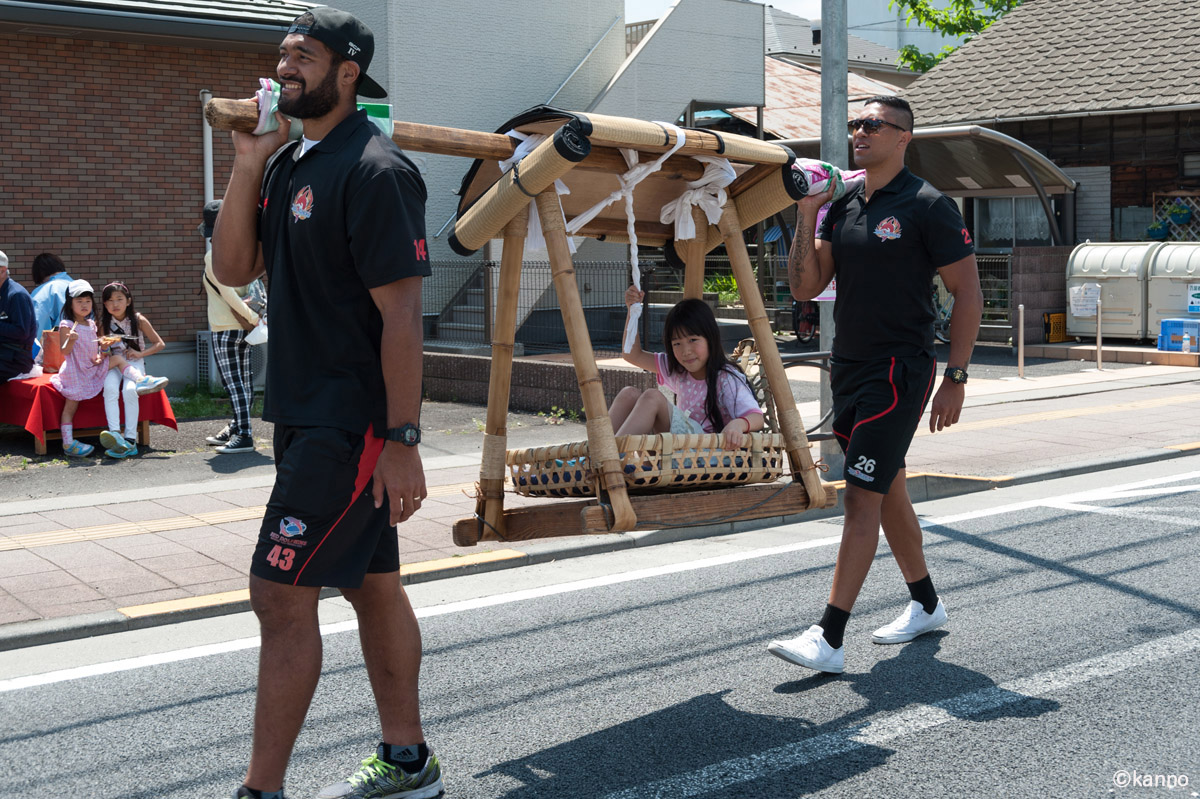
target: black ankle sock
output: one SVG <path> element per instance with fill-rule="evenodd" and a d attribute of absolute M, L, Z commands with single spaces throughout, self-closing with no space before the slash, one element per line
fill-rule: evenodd
<path fill-rule="evenodd" d="M 834 649 L 842 648 L 845 628 L 851 613 L 831 605 L 827 604 L 819 624 L 824 631 L 825 641 Z"/>
<path fill-rule="evenodd" d="M 274 792 L 268 792 L 250 788 L 244 785 L 242 785 L 235 794 L 236 797 L 244 797 L 247 799 L 283 799 L 283 794 L 282 790 Z"/>
<path fill-rule="evenodd" d="M 932 614 L 936 609 L 938 602 L 938 597 L 935 590 L 930 576 L 928 574 L 923 579 L 907 584 L 912 600 L 919 602 L 927 614 Z"/>
<path fill-rule="evenodd" d="M 425 741 L 415 745 L 397 746 L 381 742 L 379 756 L 388 762 L 411 774 L 419 772 L 425 766 L 428 759 L 429 751 Z"/>

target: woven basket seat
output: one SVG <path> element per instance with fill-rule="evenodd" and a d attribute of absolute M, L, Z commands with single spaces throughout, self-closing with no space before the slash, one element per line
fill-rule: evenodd
<path fill-rule="evenodd" d="M 724 449 L 721 434 L 699 434 L 681 435 L 666 433 L 653 435 L 617 436 L 616 441 L 626 484 L 631 494 L 694 488 L 707 488 L 775 481 L 787 471 L 787 457 L 783 436 L 773 433 L 755 433 L 747 435 L 748 442 L 739 449 Z M 553 446 L 507 451 L 506 460 L 513 488 L 520 495 L 542 497 L 596 497 L 596 478 L 588 453 L 588 442 L 582 441 Z"/>

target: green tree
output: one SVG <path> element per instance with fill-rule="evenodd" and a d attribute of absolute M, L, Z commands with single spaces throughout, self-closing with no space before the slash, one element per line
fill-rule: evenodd
<path fill-rule="evenodd" d="M 964 42 L 981 32 L 1006 13 L 1020 5 L 1023 0 L 951 0 L 945 9 L 936 8 L 931 0 L 889 0 L 889 8 L 898 9 L 906 12 L 906 24 L 910 25 L 915 22 L 929 29 L 950 36 L 965 36 Z M 900 52 L 899 65 L 924 73 L 957 50 L 959 46 L 946 46 L 938 53 L 925 53 L 913 45 L 905 45 Z"/>

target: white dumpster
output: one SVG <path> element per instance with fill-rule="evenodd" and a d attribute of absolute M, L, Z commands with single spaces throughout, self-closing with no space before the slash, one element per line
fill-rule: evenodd
<path fill-rule="evenodd" d="M 1165 245 L 1161 243 L 1088 243 L 1077 245 L 1069 258 L 1066 270 L 1067 303 L 1066 332 L 1068 336 L 1095 338 L 1096 332 L 1094 287 L 1099 285 L 1099 297 L 1102 301 L 1103 336 L 1143 341 L 1147 336 L 1146 315 L 1146 291 L 1149 266 L 1156 251 Z M 1078 302 L 1081 297 L 1091 298 L 1090 304 Z M 1072 302 L 1073 292 L 1077 301 Z"/>
<path fill-rule="evenodd" d="M 1153 255 L 1147 277 L 1147 305 L 1146 320 L 1148 337 L 1155 338 L 1161 331 L 1161 322 L 1166 319 L 1200 319 L 1200 280 L 1200 243 L 1195 242 L 1163 243 Z M 1193 352 L 1200 345 L 1192 343 Z"/>

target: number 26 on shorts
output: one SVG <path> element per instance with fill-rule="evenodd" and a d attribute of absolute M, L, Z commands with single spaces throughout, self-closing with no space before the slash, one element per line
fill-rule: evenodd
<path fill-rule="evenodd" d="M 867 474 L 872 474 L 876 465 L 875 459 L 870 459 L 865 456 L 860 456 L 855 465 L 856 468 Z"/>

